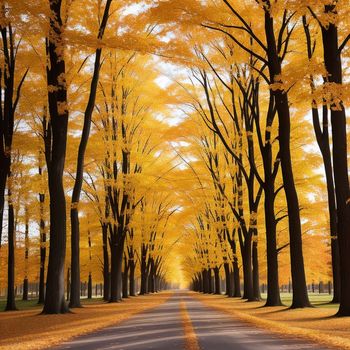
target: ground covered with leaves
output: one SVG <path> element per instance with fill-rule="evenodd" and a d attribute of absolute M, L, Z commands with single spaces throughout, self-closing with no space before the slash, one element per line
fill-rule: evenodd
<path fill-rule="evenodd" d="M 314 305 L 314 308 L 294 309 L 289 309 L 290 296 L 283 296 L 282 301 L 287 305 L 280 307 L 263 307 L 264 302 L 247 302 L 239 298 L 228 298 L 222 295 L 205 295 L 194 293 L 192 295 L 208 306 L 224 312 L 234 317 L 271 331 L 287 336 L 298 337 L 311 340 L 324 345 L 336 348 L 345 349 L 350 349 L 350 318 L 338 317 L 334 316 L 339 306 L 335 304 L 329 304 L 330 297 L 325 295 L 313 295 L 309 298 Z"/>

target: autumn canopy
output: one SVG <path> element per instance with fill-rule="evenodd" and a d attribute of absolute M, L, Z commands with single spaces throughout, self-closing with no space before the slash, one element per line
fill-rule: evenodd
<path fill-rule="evenodd" d="M 131 295 L 151 293 L 170 288 L 187 288 L 206 293 L 222 293 L 252 301 L 261 300 L 261 293 L 266 291 L 266 306 L 281 306 L 280 287 L 288 284 L 292 295 L 291 309 L 309 307 L 308 286 L 321 282 L 328 285 L 334 303 L 340 303 L 337 316 L 350 316 L 350 252 L 349 121 L 346 108 L 349 104 L 350 10 L 346 0 L 255 0 L 233 1 L 166 0 L 160 1 L 72 0 L 1 1 L 0 26 L 0 297 L 7 297 L 6 310 L 15 310 L 20 289 L 24 300 L 36 291 L 44 313 L 57 314 L 81 306 L 81 295 L 101 294 L 105 301 L 117 302 Z"/>

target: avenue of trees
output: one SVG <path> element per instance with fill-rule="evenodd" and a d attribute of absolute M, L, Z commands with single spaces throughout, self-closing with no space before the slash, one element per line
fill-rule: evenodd
<path fill-rule="evenodd" d="M 293 308 L 310 307 L 307 286 L 311 279 L 332 279 L 334 303 L 339 303 L 338 316 L 350 316 L 350 193 L 348 163 L 349 120 L 346 107 L 348 103 L 349 10 L 345 0 L 259 1 L 194 0 L 128 1 L 33 0 L 27 2 L 1 1 L 0 118 L 0 287 L 6 286 L 7 310 L 16 310 L 15 287 L 23 283 L 23 299 L 28 299 L 28 282 L 39 282 L 39 302 L 47 314 L 66 313 L 70 308 L 81 307 L 81 280 L 87 280 L 90 298 L 93 281 L 103 283 L 103 299 L 112 303 L 137 294 L 135 279 L 140 279 L 140 294 L 158 291 L 176 279 L 203 293 L 220 293 L 220 280 L 225 279 L 226 295 L 254 301 L 261 299 L 260 283 L 267 284 L 266 306 L 281 306 L 280 284 L 290 278 Z"/>

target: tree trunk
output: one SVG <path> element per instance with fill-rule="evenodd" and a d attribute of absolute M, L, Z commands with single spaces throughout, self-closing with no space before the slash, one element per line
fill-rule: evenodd
<path fill-rule="evenodd" d="M 28 281 L 29 255 L 29 222 L 28 213 L 28 209 L 26 206 L 25 211 L 25 222 L 26 220 L 25 227 L 25 254 L 24 258 L 25 262 L 25 267 L 24 269 L 25 275 L 23 283 L 23 294 L 22 299 L 26 301 L 28 300 Z"/>
<path fill-rule="evenodd" d="M 71 276 L 70 293 L 70 297 L 69 308 L 78 308 L 82 307 L 80 300 L 80 237 L 79 222 L 78 211 L 76 207 L 73 207 L 73 196 L 72 199 L 72 205 L 70 213 L 71 223 Z"/>
<path fill-rule="evenodd" d="M 110 279 L 109 264 L 108 243 L 108 228 L 106 224 L 102 224 L 102 229 L 103 259 L 103 280 L 104 284 L 103 295 L 103 300 L 108 301 L 109 301 L 110 297 Z"/>
<path fill-rule="evenodd" d="M 258 252 L 258 244 L 257 240 L 258 236 L 254 234 L 254 238 L 252 252 L 252 265 L 253 269 L 252 273 L 253 281 L 253 292 L 254 298 L 257 302 L 261 300 L 260 288 L 259 279 L 259 273 Z"/>
<path fill-rule="evenodd" d="M 123 262 L 124 242 L 124 238 L 117 239 L 113 238 L 111 245 L 111 274 L 110 297 L 110 302 L 118 302 L 122 300 L 122 266 Z"/>
<path fill-rule="evenodd" d="M 91 272 L 89 272 L 88 281 L 88 294 L 87 298 L 90 299 L 92 299 L 92 277 Z"/>
<path fill-rule="evenodd" d="M 64 278 L 64 268 L 66 253 L 66 211 L 65 192 L 63 186 L 63 173 L 65 160 L 67 139 L 68 117 L 68 111 L 67 90 L 65 78 L 65 65 L 62 34 L 61 1 L 54 0 L 50 0 L 50 33 L 47 47 L 47 51 L 49 63 L 47 69 L 48 96 L 52 136 L 52 144 L 51 161 L 48 167 L 48 178 L 50 197 L 50 246 L 46 288 L 46 293 L 43 313 L 50 314 L 56 314 L 68 312 L 68 308 L 65 301 Z"/>
<path fill-rule="evenodd" d="M 202 275 L 203 283 L 203 293 L 208 294 L 209 292 L 209 287 L 210 289 L 209 285 L 208 276 L 208 271 L 207 269 L 203 269 Z"/>
<path fill-rule="evenodd" d="M 333 169 L 329 135 L 328 105 L 327 105 L 325 100 L 322 109 L 322 129 L 320 121 L 319 110 L 316 101 L 312 101 L 312 116 L 315 135 L 322 156 L 324 167 L 327 187 L 328 203 L 328 207 L 330 226 L 331 251 L 333 280 L 333 298 L 331 303 L 339 303 L 340 299 L 340 284 L 339 261 L 339 251 L 337 235 L 337 214 L 335 194 L 333 174 Z M 306 38 L 307 50 L 309 60 L 313 59 L 313 45 L 309 28 L 309 25 L 305 16 L 304 15 L 303 20 L 304 29 Z M 315 84 L 313 75 L 310 73 L 310 82 L 311 92 L 315 92 Z"/>
<path fill-rule="evenodd" d="M 267 298 L 265 306 L 281 306 L 282 304 L 280 297 L 278 271 L 278 258 L 276 234 L 276 222 L 274 206 L 274 181 L 271 177 L 271 153 L 264 163 L 270 163 L 264 166 L 265 174 L 265 200 L 264 204 L 265 214 L 266 238 L 267 269 Z"/>
<path fill-rule="evenodd" d="M 70 268 L 67 269 L 67 273 L 66 286 L 67 296 L 66 300 L 69 301 L 70 297 Z"/>
<path fill-rule="evenodd" d="M 255 301 L 253 287 L 252 263 L 252 241 L 251 234 L 248 235 L 246 235 L 242 254 L 243 272 L 244 288 L 243 299 L 247 299 L 249 301 Z"/>
<path fill-rule="evenodd" d="M 28 278 L 25 278 L 23 281 L 23 289 L 22 300 L 24 301 L 28 301 Z"/>
<path fill-rule="evenodd" d="M 217 266 L 214 268 L 215 284 L 215 294 L 221 295 L 221 289 L 219 268 Z"/>
<path fill-rule="evenodd" d="M 339 249 L 337 235 L 337 213 L 333 174 L 333 170 L 328 128 L 328 110 L 327 106 L 323 106 L 323 129 L 321 132 L 318 109 L 314 108 L 312 109 L 313 121 L 316 137 L 321 153 L 324 165 L 326 182 L 327 186 L 328 206 L 330 225 L 331 251 L 333 279 L 333 296 L 332 303 L 339 303 L 340 299 L 340 282 L 339 259 Z"/>
<path fill-rule="evenodd" d="M 8 172 L 6 164 L 7 159 L 6 158 L 6 157 L 0 154 L 0 164 L 2 164 L 2 166 L 0 170 L 0 248 L 2 244 L 2 237 L 3 223 L 3 219 L 5 200 L 5 194 L 6 184 Z"/>
<path fill-rule="evenodd" d="M 213 279 L 212 273 L 212 269 L 210 268 L 208 268 L 207 272 L 208 284 L 209 288 L 208 293 L 211 294 L 214 292 Z"/>
<path fill-rule="evenodd" d="M 129 275 L 129 290 L 130 296 L 136 296 L 135 283 L 135 268 L 136 268 L 134 260 L 129 260 L 129 266 L 130 270 Z"/>
<path fill-rule="evenodd" d="M 202 273 L 199 272 L 198 275 L 199 286 L 199 290 L 197 291 L 202 292 L 203 292 L 203 282 Z"/>
<path fill-rule="evenodd" d="M 146 294 L 148 290 L 147 285 L 148 284 L 147 267 L 146 255 L 147 253 L 146 248 L 143 243 L 141 249 L 141 283 L 140 294 L 142 295 Z"/>
<path fill-rule="evenodd" d="M 233 295 L 233 293 L 231 281 L 230 267 L 228 262 L 225 262 L 224 265 L 225 277 L 226 293 L 225 293 L 228 297 L 232 297 Z"/>
<path fill-rule="evenodd" d="M 95 54 L 95 58 L 93 74 L 90 86 L 90 91 L 88 101 L 84 115 L 84 121 L 81 139 L 79 145 L 75 181 L 72 195 L 71 210 L 70 214 L 71 218 L 71 290 L 70 307 L 81 307 L 80 298 L 80 236 L 78 208 L 83 180 L 84 168 L 84 159 L 90 133 L 92 116 L 95 106 L 95 102 L 101 64 L 101 59 L 102 49 L 97 47 Z M 109 10 L 112 0 L 107 0 L 104 11 L 98 34 L 98 39 L 102 39 L 109 15 Z"/>
<path fill-rule="evenodd" d="M 39 297 L 38 302 L 39 304 L 43 304 L 45 299 L 45 273 L 46 251 L 46 230 L 44 216 L 44 209 L 45 195 L 43 194 L 39 194 L 40 208 L 40 260 L 39 283 Z M 39 168 L 39 173 L 41 173 L 41 171 Z"/>
<path fill-rule="evenodd" d="M 233 288 L 233 297 L 241 297 L 241 293 L 240 276 L 240 272 L 238 263 L 238 259 L 236 253 L 236 244 L 237 243 L 233 242 L 232 248 L 234 252 L 235 251 L 233 259 L 233 269 L 231 277 L 231 285 Z"/>
<path fill-rule="evenodd" d="M 8 207 L 8 276 L 7 297 L 7 301 L 5 311 L 10 311 L 17 310 L 15 300 L 15 233 L 14 214 L 14 210 L 11 197 L 11 189 L 9 184 L 8 193 L 9 202 Z M 9 183 L 11 181 L 9 178 Z"/>
<path fill-rule="evenodd" d="M 290 252 L 291 270 L 293 289 L 293 299 L 291 308 L 301 308 L 310 306 L 307 292 L 302 245 L 302 237 L 300 215 L 298 196 L 296 190 L 293 173 L 290 146 L 290 116 L 288 96 L 284 91 L 278 89 L 272 91 L 275 100 L 279 123 L 279 134 L 280 156 L 284 189 L 287 203 L 289 224 Z M 270 12 L 270 8 L 265 8 L 265 30 L 267 45 L 268 66 L 270 75 L 270 82 L 277 83 L 281 74 L 281 63 L 277 52 L 273 21 Z"/>
<path fill-rule="evenodd" d="M 122 276 L 122 297 L 124 298 L 128 298 L 129 296 L 128 284 L 129 276 L 129 265 L 127 262 L 127 260 L 125 256 L 124 259 L 124 270 Z"/>
<path fill-rule="evenodd" d="M 347 136 L 346 113 L 342 101 L 339 106 L 331 106 L 332 141 L 333 143 L 333 170 L 337 208 L 337 228 L 339 247 L 340 275 L 340 304 L 337 316 L 350 316 L 350 215 L 350 192 L 348 172 L 347 145 Z M 338 43 L 338 29 L 334 23 L 329 23 L 326 27 L 322 27 L 322 34 L 324 50 L 324 59 L 326 68 L 329 74 L 329 82 L 342 85 L 342 71 L 341 54 Z M 325 7 L 325 13 L 335 13 L 335 6 L 331 5 Z"/>

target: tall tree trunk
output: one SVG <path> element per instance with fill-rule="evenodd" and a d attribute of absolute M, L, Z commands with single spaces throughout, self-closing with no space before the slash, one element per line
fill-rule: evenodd
<path fill-rule="evenodd" d="M 24 301 L 28 301 L 28 278 L 24 278 L 23 283 L 23 287 L 22 300 Z"/>
<path fill-rule="evenodd" d="M 118 239 L 119 238 L 114 238 L 111 243 L 111 274 L 110 297 L 110 302 L 117 302 L 121 301 L 122 297 L 122 265 L 123 261 L 124 243 L 124 238 Z"/>
<path fill-rule="evenodd" d="M 128 298 L 129 296 L 128 284 L 129 276 L 129 265 L 126 256 L 124 256 L 124 267 L 122 283 L 122 294 L 123 298 Z"/>
<path fill-rule="evenodd" d="M 208 288 L 209 287 L 208 293 L 211 294 L 214 292 L 213 283 L 212 270 L 213 269 L 209 268 L 207 270 Z"/>
<path fill-rule="evenodd" d="M 247 299 L 249 301 L 255 301 L 253 287 L 252 263 L 252 240 L 250 232 L 248 235 L 246 235 L 242 253 L 243 273 L 244 288 L 243 299 Z"/>
<path fill-rule="evenodd" d="M 278 89 L 272 91 L 275 100 L 279 123 L 279 134 L 280 156 L 284 188 L 288 210 L 289 227 L 290 249 L 291 270 L 293 289 L 293 299 L 291 308 L 300 308 L 310 306 L 307 291 L 302 245 L 302 237 L 300 216 L 298 196 L 296 190 L 292 166 L 290 146 L 290 116 L 288 96 L 284 91 Z M 281 74 L 281 62 L 277 50 L 274 30 L 273 19 L 270 12 L 270 6 L 265 7 L 265 31 L 267 46 L 268 65 L 271 83 L 277 83 Z"/>
<path fill-rule="evenodd" d="M 3 219 L 5 200 L 5 193 L 8 170 L 7 171 L 8 166 L 6 164 L 7 160 L 5 156 L 1 154 L 0 155 L 0 164 L 2 164 L 2 166 L 0 170 L 0 248 L 2 244 L 2 237 L 3 223 Z"/>
<path fill-rule="evenodd" d="M 340 276 L 340 304 L 337 316 L 350 316 L 350 194 L 347 152 L 347 136 L 346 113 L 342 101 L 339 106 L 331 105 L 331 112 L 332 135 L 333 149 L 333 171 L 337 208 L 337 230 L 339 246 Z M 341 53 L 338 42 L 338 29 L 334 23 L 330 23 L 326 26 L 322 27 L 322 34 L 324 50 L 324 59 L 326 68 L 329 74 L 329 82 L 342 86 L 342 72 Z M 336 14 L 336 9 L 334 5 L 325 6 L 325 13 Z"/>
<path fill-rule="evenodd" d="M 109 263 L 108 242 L 108 227 L 107 225 L 103 223 L 102 225 L 102 229 L 103 259 L 103 279 L 104 285 L 103 296 L 103 300 L 108 301 L 110 298 L 110 278 Z"/>
<path fill-rule="evenodd" d="M 80 277 L 80 239 L 79 222 L 78 211 L 76 207 L 72 207 L 78 202 L 73 202 L 73 195 L 70 214 L 71 222 L 71 274 L 70 293 L 70 297 L 69 308 L 77 308 L 81 307 L 80 296 L 80 288 L 81 284 Z"/>
<path fill-rule="evenodd" d="M 233 261 L 232 265 L 233 269 L 231 276 L 231 287 L 233 290 L 233 297 L 241 297 L 240 275 L 240 274 L 238 262 L 237 251 L 235 239 L 230 242 L 231 250 L 232 248 Z"/>
<path fill-rule="evenodd" d="M 253 269 L 252 273 L 253 281 L 253 291 L 254 299 L 258 301 L 261 300 L 260 288 L 259 279 L 259 273 L 258 252 L 258 247 L 257 249 L 258 244 L 257 240 L 258 236 L 254 234 L 253 237 L 252 258 L 252 265 Z"/>
<path fill-rule="evenodd" d="M 268 153 L 266 161 L 264 160 L 265 182 L 265 186 L 264 190 L 265 196 L 264 206 L 265 212 L 266 241 L 267 267 L 267 298 L 265 306 L 278 306 L 282 305 L 279 288 L 278 267 L 278 257 L 276 233 L 276 222 L 274 206 L 274 181 L 271 177 L 271 152 Z"/>
<path fill-rule="evenodd" d="M 61 0 L 50 0 L 50 29 L 49 38 L 47 44 L 47 51 L 49 64 L 47 68 L 47 78 L 49 107 L 52 135 L 52 144 L 51 159 L 48 169 L 48 178 L 50 198 L 50 245 L 46 289 L 46 293 L 43 313 L 48 314 L 56 314 L 68 312 L 68 308 L 65 301 L 64 278 L 64 269 L 66 253 L 66 207 L 65 194 L 63 186 L 63 173 L 65 160 L 67 139 L 68 117 L 68 105 L 65 74 L 64 45 L 62 35 Z"/>
<path fill-rule="evenodd" d="M 26 207 L 25 212 L 25 222 L 26 220 L 25 227 L 25 254 L 24 258 L 25 268 L 24 270 L 25 274 L 23 282 L 23 294 L 22 299 L 26 301 L 28 300 L 28 278 L 29 258 L 29 223 L 28 210 Z"/>
<path fill-rule="evenodd" d="M 327 106 L 323 106 L 323 131 L 321 131 L 319 123 L 319 117 L 318 110 L 314 108 L 312 109 L 313 117 L 313 122 L 317 141 L 322 155 L 325 172 L 326 183 L 327 185 L 328 207 L 330 226 L 331 250 L 333 281 L 333 296 L 332 303 L 340 303 L 340 291 L 339 250 L 337 232 L 337 211 L 335 193 L 333 175 L 333 170 L 331 153 L 329 141 L 328 124 L 328 110 Z"/>
<path fill-rule="evenodd" d="M 322 129 L 321 126 L 320 117 L 317 102 L 313 100 L 312 103 L 312 116 L 315 135 L 322 156 L 324 167 L 327 187 L 328 203 L 328 207 L 330 227 L 331 250 L 333 281 L 333 296 L 332 303 L 339 303 L 340 299 L 340 283 L 339 260 L 339 249 L 337 235 L 337 214 L 335 194 L 333 174 L 333 169 L 329 135 L 328 107 L 325 100 L 322 109 Z M 303 21 L 308 57 L 310 61 L 313 57 L 314 53 L 312 40 L 306 16 L 303 16 Z M 313 75 L 310 73 L 310 84 L 311 92 L 315 92 L 315 84 Z"/>
<path fill-rule="evenodd" d="M 208 271 L 207 269 L 203 269 L 202 273 L 203 285 L 203 293 L 208 294 L 209 292 L 209 287 L 210 289 L 209 285 L 208 276 Z"/>
<path fill-rule="evenodd" d="M 88 279 L 88 293 L 87 297 L 88 299 L 92 299 L 92 276 L 91 272 L 89 272 Z"/>
<path fill-rule="evenodd" d="M 147 286 L 148 282 L 147 271 L 147 265 L 146 256 L 147 252 L 146 248 L 144 244 L 142 244 L 141 251 L 141 283 L 140 294 L 143 295 L 147 293 Z"/>
<path fill-rule="evenodd" d="M 15 300 L 15 227 L 14 210 L 11 195 L 12 197 L 11 188 L 11 178 L 10 180 L 11 175 L 9 175 L 8 198 L 8 278 L 7 297 L 7 301 L 5 310 L 8 311 L 17 310 Z"/>
<path fill-rule="evenodd" d="M 78 152 L 77 165 L 75 180 L 72 196 L 70 216 L 71 218 L 71 290 L 70 307 L 81 307 L 80 298 L 80 237 L 78 205 L 79 203 L 83 180 L 84 166 L 84 159 L 90 133 L 93 110 L 94 110 L 97 89 L 101 64 L 101 59 L 102 49 L 97 47 L 95 54 L 95 58 L 93 74 L 91 82 L 88 102 L 84 114 L 84 123 Z M 99 30 L 98 39 L 102 39 L 109 16 L 109 10 L 112 0 L 107 0 Z"/>
<path fill-rule="evenodd" d="M 216 266 L 214 269 L 215 283 L 215 294 L 221 295 L 221 282 L 220 278 L 219 267 Z"/>
<path fill-rule="evenodd" d="M 45 273 L 46 251 L 46 231 L 44 215 L 44 209 L 45 195 L 41 193 L 39 194 L 40 216 L 40 260 L 39 283 L 39 297 L 38 302 L 39 304 L 43 304 L 45 299 Z M 39 173 L 41 173 L 41 170 L 39 170 Z"/>
<path fill-rule="evenodd" d="M 129 290 L 130 296 L 136 296 L 135 283 L 135 268 L 136 268 L 134 260 L 132 259 L 133 260 L 129 260 L 129 266 L 130 270 L 129 275 Z"/>
<path fill-rule="evenodd" d="M 202 273 L 198 272 L 197 277 L 198 275 L 198 281 L 199 287 L 198 292 L 203 292 L 203 282 Z"/>
<path fill-rule="evenodd" d="M 224 265 L 225 277 L 226 293 L 225 293 L 228 297 L 232 297 L 233 295 L 233 291 L 231 286 L 231 280 L 230 267 L 228 262 L 225 262 Z"/>

